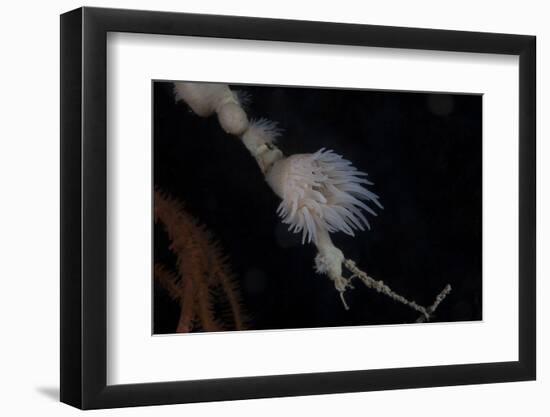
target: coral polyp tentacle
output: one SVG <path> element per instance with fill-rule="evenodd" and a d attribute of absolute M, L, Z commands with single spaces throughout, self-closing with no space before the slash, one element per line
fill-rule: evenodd
<path fill-rule="evenodd" d="M 312 154 L 298 154 L 277 161 L 267 174 L 267 180 L 273 189 L 283 200 L 277 211 L 284 224 L 289 224 L 289 230 L 302 234 L 302 242 L 317 242 L 319 228 L 332 233 L 341 231 L 351 236 L 358 230 L 370 229 L 370 225 L 361 210 L 376 216 L 375 211 L 365 203 L 371 202 L 382 209 L 377 195 L 363 186 L 370 183 L 363 178 L 367 174 L 357 170 L 350 162 L 332 151 L 323 148 Z"/>

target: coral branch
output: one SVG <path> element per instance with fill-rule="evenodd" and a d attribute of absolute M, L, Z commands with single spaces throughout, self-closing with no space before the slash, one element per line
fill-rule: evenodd
<path fill-rule="evenodd" d="M 432 315 L 438 307 L 439 305 L 451 291 L 451 289 L 452 289 L 450 284 L 449 284 L 439 293 L 434 302 L 430 307 L 426 309 L 427 314 L 425 314 L 419 317 L 416 321 L 417 323 L 421 323 L 426 321 L 430 319 Z"/>
<path fill-rule="evenodd" d="M 349 278 L 349 281 L 356 277 L 360 279 L 366 286 L 393 299 L 393 300 L 403 304 L 423 314 L 424 316 L 429 317 L 429 315 L 425 307 L 421 306 L 414 301 L 411 301 L 396 293 L 382 281 L 378 281 L 368 275 L 357 267 L 354 261 L 347 259 L 344 261 L 344 265 L 353 275 Z"/>
<path fill-rule="evenodd" d="M 200 328 L 206 331 L 239 330 L 247 328 L 236 282 L 217 243 L 210 238 L 208 232 L 191 217 L 177 201 L 155 190 L 154 199 L 155 220 L 163 224 L 171 243 L 170 248 L 177 258 L 176 263 L 177 275 L 161 265 L 155 265 L 155 278 L 168 292 L 172 298 L 180 303 L 181 309 L 177 332 L 188 332 Z M 216 304 L 226 305 L 231 314 L 231 320 L 216 314 Z M 221 288 L 216 298 L 214 294 L 217 288 Z"/>
<path fill-rule="evenodd" d="M 163 265 L 157 263 L 154 267 L 154 276 L 157 281 L 167 291 L 170 296 L 182 306 L 176 332 L 179 333 L 186 333 L 191 331 L 192 327 L 194 304 L 191 279 L 181 280 L 179 276 L 169 270 Z"/>
<path fill-rule="evenodd" d="M 319 238 L 316 242 L 318 253 L 315 259 L 316 270 L 318 273 L 325 274 L 333 281 L 345 309 L 349 311 L 349 307 L 345 299 L 344 294 L 348 288 L 353 289 L 351 281 L 355 278 L 361 279 L 365 286 L 385 295 L 400 303 L 404 304 L 422 314 L 417 320 L 418 323 L 429 321 L 439 305 L 451 291 L 451 286 L 447 285 L 437 297 L 433 304 L 427 308 L 396 293 L 382 281 L 378 281 L 371 277 L 366 273 L 358 268 L 353 260 L 345 259 L 344 255 L 333 243 L 328 233 L 326 232 L 320 234 Z M 348 278 L 344 277 L 342 271 L 342 264 L 352 275 Z"/>
<path fill-rule="evenodd" d="M 236 330 L 241 330 L 245 329 L 244 323 L 248 320 L 242 311 L 241 307 L 242 303 L 239 290 L 238 289 L 235 281 L 227 269 L 223 267 L 226 263 L 212 262 L 212 275 L 217 277 L 230 307 L 230 311 L 235 325 Z M 219 249 L 216 245 L 213 249 L 213 257 L 220 257 Z"/>
<path fill-rule="evenodd" d="M 404 297 L 396 293 L 382 281 L 378 281 L 368 275 L 357 267 L 354 261 L 346 259 L 343 264 L 352 274 L 349 281 L 356 277 L 360 279 L 367 287 L 375 290 L 391 298 L 396 301 L 408 306 L 422 314 L 416 321 L 418 324 L 429 320 L 440 304 L 451 291 L 451 286 L 448 285 L 440 292 L 431 306 L 427 308 L 420 305 L 413 301 L 408 300 Z"/>
<path fill-rule="evenodd" d="M 154 276 L 157 281 L 168 293 L 172 299 L 179 302 L 181 296 L 179 282 L 179 277 L 165 266 L 158 263 L 154 265 Z"/>

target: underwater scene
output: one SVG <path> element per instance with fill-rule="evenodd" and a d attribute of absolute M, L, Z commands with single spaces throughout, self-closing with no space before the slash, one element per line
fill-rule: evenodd
<path fill-rule="evenodd" d="M 233 84 L 178 81 L 152 81 L 153 124 L 153 334 L 161 334 L 468 321 L 482 320 L 482 95 Z"/>

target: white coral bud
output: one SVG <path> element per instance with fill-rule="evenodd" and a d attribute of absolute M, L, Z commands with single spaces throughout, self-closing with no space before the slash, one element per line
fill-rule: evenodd
<path fill-rule="evenodd" d="M 248 119 L 246 114 L 239 104 L 233 101 L 228 101 L 219 107 L 217 111 L 220 124 L 224 131 L 230 134 L 238 136 L 244 133 L 248 126 Z"/>
<path fill-rule="evenodd" d="M 248 119 L 239 101 L 237 94 L 233 93 L 226 84 L 184 82 L 174 83 L 175 100 L 184 100 L 196 114 L 202 117 L 207 117 L 217 112 L 220 124 L 227 133 L 238 136 L 245 132 L 248 127 Z"/>
<path fill-rule="evenodd" d="M 254 156 L 262 171 L 266 173 L 276 161 L 280 160 L 283 156 L 282 152 L 273 145 L 276 140 L 282 133 L 282 129 L 277 127 L 277 123 L 264 118 L 251 121 L 247 130 L 242 136 L 242 141 L 251 154 Z"/>
<path fill-rule="evenodd" d="M 363 187 L 373 183 L 364 178 L 368 175 L 359 171 L 347 160 L 330 150 L 322 149 L 313 154 L 302 154 L 294 155 L 276 162 L 266 176 L 267 181 L 278 196 L 283 200 L 277 210 L 283 222 L 290 225 L 289 230 L 296 233 L 302 233 L 302 242 L 318 242 L 318 236 L 321 231 L 333 233 L 339 230 L 354 237 L 354 230 L 364 230 L 364 227 L 371 228 L 361 209 L 375 216 L 376 212 L 363 201 L 369 201 L 382 208 L 377 195 Z"/>
<path fill-rule="evenodd" d="M 206 117 L 212 115 L 216 110 L 219 104 L 227 94 L 228 92 L 231 93 L 227 85 L 223 84 L 187 82 L 178 82 L 174 84 L 174 91 L 176 100 L 184 100 L 196 114 L 202 117 Z"/>

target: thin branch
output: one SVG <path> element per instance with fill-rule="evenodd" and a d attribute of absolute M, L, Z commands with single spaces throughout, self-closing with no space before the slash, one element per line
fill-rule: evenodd
<path fill-rule="evenodd" d="M 438 295 L 436 299 L 432 305 L 427 309 L 428 317 L 424 315 L 420 316 L 416 321 L 418 323 L 422 323 L 426 321 L 429 319 L 438 307 L 439 305 L 451 291 L 452 287 L 449 283 Z"/>
<path fill-rule="evenodd" d="M 159 263 L 155 263 L 154 268 L 154 277 L 157 281 L 168 293 L 171 298 L 175 301 L 179 302 L 181 297 L 179 283 L 179 277 L 165 266 Z"/>
<path fill-rule="evenodd" d="M 401 303 L 423 314 L 415 321 L 418 323 L 424 322 L 429 320 L 439 305 L 451 291 L 451 286 L 447 285 L 436 298 L 433 304 L 429 308 L 419 305 L 415 301 L 411 301 L 396 293 L 382 281 L 379 281 L 369 276 L 363 271 L 358 268 L 353 260 L 347 259 L 344 261 L 344 265 L 353 275 L 348 279 L 348 283 L 354 278 L 358 278 L 363 282 L 365 286 L 385 295 L 400 303 Z M 343 291 L 340 295 L 346 309 L 348 308 L 343 297 Z"/>

